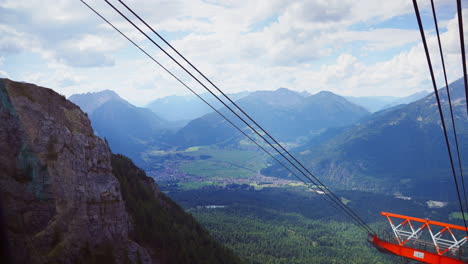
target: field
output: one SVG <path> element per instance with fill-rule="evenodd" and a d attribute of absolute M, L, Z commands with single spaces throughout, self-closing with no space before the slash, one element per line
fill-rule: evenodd
<path fill-rule="evenodd" d="M 450 218 L 451 220 L 454 219 L 463 220 L 463 216 L 461 212 L 457 211 L 459 212 L 453 212 L 450 214 Z M 464 215 L 465 213 L 465 219 L 468 219 L 468 213 L 465 212 Z"/>
<path fill-rule="evenodd" d="M 261 152 L 242 150 L 228 150 L 204 147 L 206 148 L 200 148 L 195 151 L 186 152 L 184 154 L 197 160 L 190 162 L 185 162 L 181 164 L 180 169 L 184 172 L 193 175 L 200 176 L 206 178 L 211 178 L 242 177 L 246 177 L 257 174 L 260 169 L 264 168 L 266 162 L 267 156 Z"/>
<path fill-rule="evenodd" d="M 169 184 L 176 185 L 184 190 L 195 189 L 207 186 L 225 186 L 229 184 L 247 184 L 259 189 L 266 187 L 285 186 L 303 186 L 303 184 L 295 181 L 268 177 L 260 174 L 260 170 L 267 166 L 268 156 L 262 152 L 249 150 L 235 149 L 224 149 L 212 146 L 208 147 L 193 147 L 180 151 L 171 151 L 153 150 L 145 154 L 145 160 L 151 164 L 150 168 L 146 170 L 150 176 L 154 177 L 160 185 Z"/>

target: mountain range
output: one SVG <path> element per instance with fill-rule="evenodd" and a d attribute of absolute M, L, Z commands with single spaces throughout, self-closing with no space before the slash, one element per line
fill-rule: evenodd
<path fill-rule="evenodd" d="M 91 121 L 94 130 L 97 135 L 107 140 L 112 151 L 116 153 L 122 153 L 132 158 L 136 163 L 141 164 L 140 153 L 146 149 L 148 145 L 159 145 L 163 136 L 174 128 L 171 123 L 158 116 L 148 109 L 137 107 L 124 100 L 115 92 L 108 90 L 94 93 L 76 94 L 69 97 L 69 100 L 80 106 L 88 115 Z"/>
<path fill-rule="evenodd" d="M 254 92 L 236 102 L 241 107 L 255 120 L 272 135 L 282 142 L 297 142 L 318 135 L 328 128 L 346 126 L 356 122 L 370 113 L 362 107 L 352 103 L 338 95 L 325 91 L 309 96 L 283 88 L 273 91 L 260 91 Z M 191 121 L 184 127 L 175 133 L 172 139 L 172 144 L 182 147 L 217 144 L 236 143 L 245 138 L 238 132 L 217 113 L 210 113 L 202 117 Z M 243 129 L 247 129 L 245 125 L 235 119 L 233 114 L 228 112 L 228 108 L 222 108 L 220 111 Z"/>
<path fill-rule="evenodd" d="M 188 95 L 184 96 L 168 96 L 151 101 L 151 102 L 145 106 L 157 115 L 165 119 L 166 120 L 174 122 L 181 127 L 185 125 L 192 120 L 200 117 L 213 111 L 211 108 L 194 95 Z M 203 93 L 199 95 L 219 110 L 223 105 L 217 101 L 210 93 Z M 235 101 L 247 96 L 250 92 L 241 92 L 239 93 L 226 94 L 234 101 Z"/>
<path fill-rule="evenodd" d="M 433 93 L 417 101 L 378 112 L 347 128 L 330 131 L 294 150 L 300 160 L 329 183 L 344 188 L 354 188 L 404 193 L 405 194 L 436 197 L 446 200 L 445 194 L 453 193 L 453 183 L 448 156 L 435 97 Z M 463 79 L 459 79 L 450 85 L 451 94 L 460 146 L 463 166 L 468 165 L 464 158 L 468 145 L 468 121 L 466 117 L 466 101 L 464 95 Z M 448 115 L 448 104 L 445 87 L 440 92 L 449 131 L 449 136 L 453 139 L 451 125 Z M 280 166 L 275 165 L 264 170 L 263 173 L 273 175 L 288 175 Z"/>
<path fill-rule="evenodd" d="M 281 142 L 288 142 L 300 147 L 296 150 L 307 164 L 322 175 L 331 183 L 344 188 L 363 188 L 373 190 L 407 191 L 414 193 L 416 178 L 430 174 L 435 179 L 439 179 L 436 171 L 444 169 L 446 155 L 436 154 L 444 150 L 440 135 L 435 132 L 438 126 L 436 112 L 427 112 L 428 105 L 434 106 L 427 97 L 416 102 L 404 104 L 414 99 L 423 96 L 426 91 L 396 100 L 390 97 L 380 98 L 380 105 L 386 100 L 394 102 L 385 105 L 394 107 L 372 114 L 363 107 L 353 103 L 341 96 L 325 91 L 312 95 L 281 88 L 274 91 L 260 91 L 238 94 L 236 103 L 273 136 Z M 142 167 L 147 163 L 142 154 L 149 149 L 182 148 L 204 145 L 216 145 L 229 148 L 234 147 L 255 148 L 247 139 L 214 111 L 192 120 L 178 130 L 173 122 L 167 121 L 148 109 L 137 107 L 124 100 L 113 91 L 106 90 L 95 93 L 72 95 L 69 99 L 81 107 L 88 115 L 96 134 L 106 139 L 114 152 L 125 154 Z M 253 133 L 223 106 L 220 111 L 248 133 Z M 263 170 L 266 175 L 285 175 L 283 170 L 274 166 Z M 167 100 L 165 105 L 171 105 L 176 109 L 183 109 L 181 98 Z M 402 188 L 387 188 L 389 182 L 396 179 L 406 183 Z M 455 95 L 460 96 L 460 80 L 450 85 Z M 189 110 L 197 109 L 192 97 L 187 104 Z M 354 101 L 359 99 L 361 104 L 373 98 L 354 97 Z M 460 97 L 454 97 L 459 105 Z M 460 111 L 458 104 L 455 111 Z M 178 120 L 175 114 L 173 120 Z M 448 185 L 451 181 L 444 181 Z"/>

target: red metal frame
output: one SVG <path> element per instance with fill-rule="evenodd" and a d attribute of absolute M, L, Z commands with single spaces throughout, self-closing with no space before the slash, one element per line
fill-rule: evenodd
<path fill-rule="evenodd" d="M 421 262 L 433 264 L 455 264 L 468 263 L 467 259 L 461 259 L 461 246 L 466 243 L 468 237 L 464 236 L 458 240 L 454 231 L 468 231 L 465 227 L 424 219 L 384 212 L 380 214 L 386 216 L 392 228 L 395 237 L 394 242 L 385 240 L 380 238 L 376 235 L 370 235 L 369 241 L 380 250 L 389 253 L 420 261 Z M 424 230 L 429 233 L 432 241 L 426 241 L 420 238 Z M 393 224 L 395 219 L 399 219 L 400 223 L 397 225 Z M 444 233 L 449 238 L 443 237 Z M 434 250 L 427 250 L 431 248 Z"/>
<path fill-rule="evenodd" d="M 435 254 L 433 253 L 404 246 L 402 246 L 380 239 L 375 235 L 371 237 L 371 243 L 375 246 L 380 250 L 396 255 L 419 261 L 424 263 L 435 264 L 464 264 L 468 263 L 468 262 L 450 257 L 442 255 Z"/>

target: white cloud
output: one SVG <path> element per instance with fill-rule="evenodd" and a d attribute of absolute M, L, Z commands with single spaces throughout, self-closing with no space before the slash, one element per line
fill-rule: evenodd
<path fill-rule="evenodd" d="M 6 54 L 22 52 L 32 52 L 40 54 L 48 61 L 58 61 L 69 65 L 81 67 L 108 66 L 113 65 L 113 59 L 110 51 L 114 51 L 123 46 L 121 38 L 116 42 L 111 41 L 109 35 L 114 36 L 114 32 L 100 27 L 101 23 L 95 16 L 90 18 L 90 14 L 79 1 L 62 0 L 30 1 L 24 0 L 20 1 L 1 1 L 0 6 L 0 50 Z"/>
<path fill-rule="evenodd" d="M 429 77 L 418 31 L 393 27 L 371 27 L 378 23 L 404 15 L 413 15 L 413 8 L 410 1 L 338 0 L 329 1 L 321 0 L 288 1 L 284 0 L 232 1 L 129 0 L 125 2 L 163 34 L 175 39 L 171 43 L 223 89 L 229 92 L 261 89 L 270 90 L 282 87 L 313 92 L 327 90 L 350 95 L 406 95 L 425 88 Z M 78 1 L 70 0 L 0 0 L 0 50 L 5 57 L 4 73 L 8 72 L 12 77 L 33 82 L 56 89 L 65 94 L 112 89 L 131 101 L 141 105 L 157 97 L 187 93 L 185 89 L 143 55 Z M 90 0 L 88 2 L 131 37 L 140 43 L 185 81 L 192 85 L 199 91 L 204 91 L 190 79 L 102 1 Z M 459 76 L 458 40 L 456 19 L 452 18 L 441 23 L 441 27 L 447 27 L 443 39 L 452 80 Z M 42 70 L 28 70 L 29 64 L 10 70 L 7 65 L 15 63 L 14 57 L 21 53 L 33 53 L 42 56 Z M 436 51 L 433 32 L 428 31 L 432 51 Z M 422 9 L 427 11 L 428 4 L 420 3 Z M 117 1 L 112 1 L 118 8 L 122 7 Z M 370 62 L 365 62 L 368 57 L 375 58 Z M 438 6 L 446 4 L 442 1 L 437 1 Z"/>
<path fill-rule="evenodd" d="M 7 72 L 3 71 L 0 68 L 0 77 L 5 78 L 9 78 L 9 76 Z M 0 56 L 0 67 L 2 67 L 4 63 L 4 57 Z"/>
<path fill-rule="evenodd" d="M 16 53 L 21 52 L 27 49 L 32 49 L 38 45 L 35 38 L 17 30 L 10 26 L 0 24 L 0 52 L 3 54 L 12 53 Z"/>
<path fill-rule="evenodd" d="M 55 63 L 51 63 L 47 65 L 48 70 L 47 74 L 42 72 L 29 72 L 23 76 L 22 81 L 34 83 L 40 85 L 45 85 L 53 87 L 57 90 L 62 94 L 67 94 L 68 87 L 80 84 L 81 82 L 85 80 L 85 77 L 78 74 L 67 66 L 60 64 Z"/>
<path fill-rule="evenodd" d="M 383 28 L 379 29 L 374 29 L 367 31 L 347 31 L 339 32 L 335 34 L 331 34 L 329 38 L 340 43 L 344 43 L 356 41 L 362 41 L 366 43 L 364 49 L 368 51 L 383 51 L 390 48 L 394 48 L 403 46 L 408 44 L 417 42 L 420 40 L 419 31 L 415 30 L 410 30 L 390 28 Z"/>
<path fill-rule="evenodd" d="M 337 59 L 335 63 L 321 67 L 320 71 L 306 73 L 302 73 L 304 76 L 297 78 L 305 80 L 308 79 L 310 83 L 316 83 L 320 86 L 321 84 L 329 89 L 338 93 L 349 95 L 355 94 L 380 95 L 391 92 L 395 95 L 406 95 L 423 89 L 428 90 L 432 90 L 427 62 L 422 44 L 418 43 L 408 50 L 402 52 L 388 60 L 382 61 L 372 64 L 364 65 L 351 55 L 347 54 L 343 54 Z M 456 21 L 458 17 L 454 16 L 448 23 L 447 31 L 441 35 L 442 40 L 445 50 L 445 58 L 449 81 L 453 81 L 461 77 L 461 58 L 459 49 L 458 28 L 450 25 Z M 438 50 L 436 35 L 427 34 L 428 45 L 430 49 L 431 58 L 437 81 L 439 87 L 444 86 L 440 56 Z M 468 14 L 468 8 L 464 13 Z M 468 19 L 466 14 L 464 19 Z M 452 45 L 446 44 L 451 42 Z"/>
<path fill-rule="evenodd" d="M 244 6 L 239 5 L 237 10 L 220 10 L 220 15 L 214 17 L 229 17 L 224 13 L 235 14 L 242 12 L 242 20 L 238 18 L 237 28 L 232 26 L 225 26 L 228 19 L 211 19 L 211 30 L 207 29 L 210 34 L 204 34 L 194 31 L 182 39 L 175 41 L 174 45 L 194 58 L 215 63 L 226 61 L 231 62 L 235 59 L 249 60 L 258 63 L 266 62 L 270 65 L 285 65 L 309 63 L 331 55 L 344 44 L 354 41 L 361 41 L 366 42 L 365 48 L 370 51 L 379 51 L 402 46 L 417 40 L 417 31 L 397 29 L 378 29 L 361 32 L 346 30 L 351 24 L 373 20 L 380 15 L 377 11 L 360 13 L 360 8 L 368 5 L 372 10 L 380 8 L 382 4 L 376 4 L 372 1 L 295 1 L 289 2 L 283 1 L 282 5 L 277 4 L 276 9 L 263 14 L 263 19 L 277 13 L 277 21 L 259 31 L 249 32 L 250 24 L 243 24 L 243 21 L 257 21 L 251 17 L 257 14 Z M 406 9 L 408 1 L 389 1 L 393 4 L 385 4 L 385 18 L 412 12 L 412 9 Z M 178 20 L 178 28 L 183 28 L 182 24 L 191 27 L 190 21 Z M 207 21 L 202 28 L 210 26 Z"/>
<path fill-rule="evenodd" d="M 6 71 L 1 71 L 0 69 L 0 77 L 3 78 L 10 78 L 8 74 L 9 73 L 4 72 Z"/>

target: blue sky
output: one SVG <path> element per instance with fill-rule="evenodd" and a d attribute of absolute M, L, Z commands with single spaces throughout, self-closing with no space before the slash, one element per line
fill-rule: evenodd
<path fill-rule="evenodd" d="M 360 96 L 383 95 L 404 96 L 422 90 L 431 90 L 429 74 L 411 1 L 337 0 L 288 1 L 276 0 L 238 1 L 160 0 L 128 0 L 127 4 L 133 8 L 227 93 L 251 90 L 274 90 L 281 87 L 314 93 L 324 89 L 343 95 Z M 175 81 L 77 0 L 0 0 L 0 75 L 14 80 L 30 82 L 53 89 L 65 95 L 111 89 L 134 104 L 143 105 L 153 99 L 165 96 L 188 94 L 187 90 Z M 455 1 L 436 1 L 449 80 L 461 78 L 461 67 Z M 88 0 L 89 3 L 188 83 L 197 91 L 204 91 L 108 7 L 102 0 Z M 429 1 L 419 1 L 434 63 L 438 65 L 439 59 Z M 442 86 L 440 66 L 436 66 L 438 82 Z M 463 17 L 468 26 L 468 3 Z M 122 7 L 117 0 L 112 0 L 117 7 Z"/>

